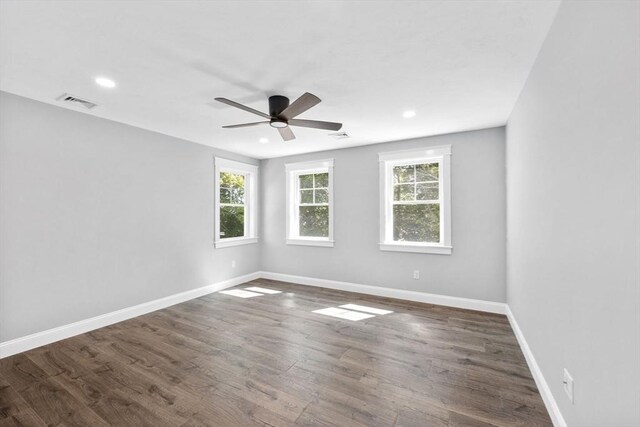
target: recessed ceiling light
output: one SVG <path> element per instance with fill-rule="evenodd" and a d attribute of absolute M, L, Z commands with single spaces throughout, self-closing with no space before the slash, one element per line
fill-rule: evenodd
<path fill-rule="evenodd" d="M 263 137 L 259 139 L 259 143 L 264 144 L 268 143 L 269 141 L 269 139 Z"/>
<path fill-rule="evenodd" d="M 108 78 L 104 77 L 97 77 L 96 79 L 95 77 L 95 82 L 99 85 L 106 88 L 114 88 L 117 84 L 112 80 Z"/>
<path fill-rule="evenodd" d="M 416 116 L 416 112 L 412 110 L 408 110 L 403 113 L 403 118 L 412 118 Z"/>

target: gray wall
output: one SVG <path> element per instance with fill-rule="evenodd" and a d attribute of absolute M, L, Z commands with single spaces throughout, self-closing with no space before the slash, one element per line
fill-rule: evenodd
<path fill-rule="evenodd" d="M 267 271 L 349 282 L 501 302 L 505 302 L 505 186 L 504 127 L 454 134 L 266 160 L 262 161 L 262 269 Z M 452 144 L 452 255 L 383 252 L 378 249 L 379 237 L 379 190 L 378 153 L 432 145 Z M 334 227 L 335 247 L 329 248 L 285 245 L 285 163 L 326 158 L 334 158 Z M 421 271 L 421 279 L 414 280 L 411 273 L 416 269 Z"/>
<path fill-rule="evenodd" d="M 5 341 L 259 270 L 259 244 L 213 250 L 213 161 L 214 149 L 99 118 L 55 107 L 2 92 L 0 98 L 0 341 Z M 229 153 L 228 158 L 249 160 Z M 237 268 L 231 269 L 232 259 L 237 260 Z"/>
<path fill-rule="evenodd" d="M 639 209 L 640 77 L 640 2 L 563 2 L 556 19 L 507 126 L 508 244 L 508 302 L 533 352 L 569 426 L 640 426 L 640 356 Z M 575 403 L 571 404 L 562 389 L 562 371 L 565 366 L 575 380 Z"/>

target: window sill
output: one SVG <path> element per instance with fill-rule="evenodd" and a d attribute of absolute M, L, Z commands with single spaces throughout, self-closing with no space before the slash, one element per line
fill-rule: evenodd
<path fill-rule="evenodd" d="M 308 246 L 329 247 L 334 247 L 334 241 L 326 239 L 287 239 L 286 242 L 287 245 L 297 245 Z"/>
<path fill-rule="evenodd" d="M 447 255 L 451 255 L 452 251 L 452 246 L 430 245 L 415 244 L 399 243 L 380 243 L 379 246 L 381 251 L 413 252 L 414 253 L 425 253 Z"/>
<path fill-rule="evenodd" d="M 215 248 L 222 248 L 236 246 L 249 244 L 253 244 L 258 242 L 258 237 L 243 237 L 241 238 L 230 238 L 217 241 L 214 244 Z"/>

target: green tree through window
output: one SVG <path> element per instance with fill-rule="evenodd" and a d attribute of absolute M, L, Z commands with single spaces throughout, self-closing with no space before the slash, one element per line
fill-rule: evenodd
<path fill-rule="evenodd" d="M 220 188 L 219 190 L 220 198 L 219 202 L 220 206 L 220 238 L 242 237 L 245 233 L 245 176 L 241 174 L 235 174 L 227 172 L 220 172 Z"/>
<path fill-rule="evenodd" d="M 329 233 L 329 174 L 325 172 L 323 173 L 307 174 L 298 176 L 299 188 L 299 235 L 307 237 L 328 237 Z"/>
<path fill-rule="evenodd" d="M 439 163 L 425 163 L 421 164 L 403 165 L 393 167 L 393 241 L 440 243 L 440 213 L 439 190 Z"/>

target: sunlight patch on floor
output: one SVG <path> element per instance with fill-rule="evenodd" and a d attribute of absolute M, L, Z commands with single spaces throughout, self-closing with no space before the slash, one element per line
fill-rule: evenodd
<path fill-rule="evenodd" d="M 315 310 L 312 312 L 316 313 L 330 316 L 348 320 L 357 321 L 369 318 L 375 317 L 375 315 L 359 312 L 347 310 L 335 307 L 330 307 L 323 309 Z"/>
<path fill-rule="evenodd" d="M 219 293 L 232 296 L 243 298 L 249 298 L 268 295 L 279 294 L 283 291 L 278 290 L 254 286 L 252 287 L 248 287 L 244 289 L 231 289 L 219 291 Z"/>
<path fill-rule="evenodd" d="M 259 296 L 263 296 L 263 294 L 244 290 L 236 289 L 232 289 L 228 290 L 220 291 L 219 293 L 233 296 L 243 298 L 249 298 Z"/>
<path fill-rule="evenodd" d="M 352 310 L 373 314 L 382 315 L 393 313 L 393 311 L 380 309 L 361 305 L 355 304 L 345 304 L 338 307 L 345 309 Z"/>
<path fill-rule="evenodd" d="M 254 287 L 248 287 L 244 289 L 246 290 L 256 292 L 264 294 L 278 294 L 282 292 L 282 291 L 267 288 L 252 286 Z"/>

